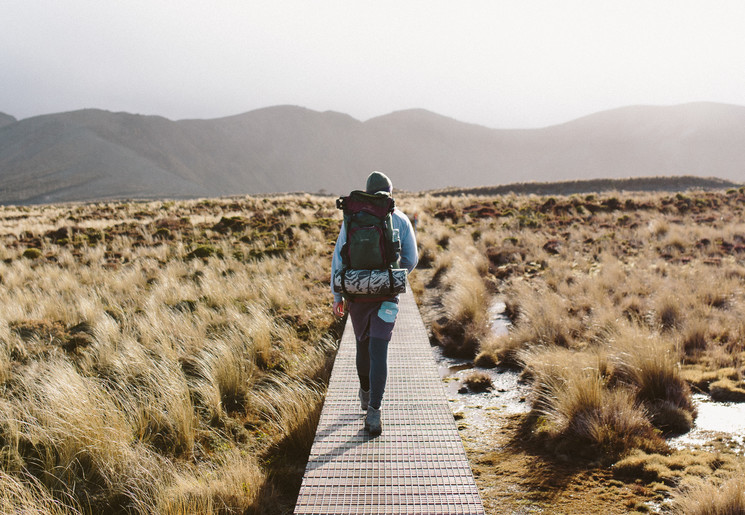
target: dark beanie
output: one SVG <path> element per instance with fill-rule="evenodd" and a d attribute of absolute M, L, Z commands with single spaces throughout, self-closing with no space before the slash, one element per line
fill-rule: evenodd
<path fill-rule="evenodd" d="M 368 176 L 366 186 L 366 193 L 375 193 L 380 191 L 384 191 L 390 193 L 392 192 L 392 184 L 389 178 L 384 174 L 378 171 L 374 171 Z"/>

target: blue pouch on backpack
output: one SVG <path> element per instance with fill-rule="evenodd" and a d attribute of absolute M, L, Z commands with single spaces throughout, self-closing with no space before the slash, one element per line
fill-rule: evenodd
<path fill-rule="evenodd" d="M 390 323 L 395 322 L 398 311 L 398 306 L 395 302 L 386 301 L 382 302 L 378 312 L 378 317 L 385 322 Z"/>

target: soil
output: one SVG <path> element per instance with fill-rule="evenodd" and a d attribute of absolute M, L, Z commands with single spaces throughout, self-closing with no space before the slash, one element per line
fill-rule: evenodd
<path fill-rule="evenodd" d="M 574 515 L 602 513 L 606 515 L 654 512 L 660 499 L 655 492 L 639 484 L 629 484 L 616 480 L 608 468 L 590 467 L 585 463 L 578 464 L 557 462 L 549 459 L 520 442 L 520 425 L 524 414 L 505 414 L 493 409 L 484 418 L 489 426 L 484 428 L 483 423 L 469 425 L 467 416 L 459 421 L 460 432 L 487 514 L 570 514 Z"/>

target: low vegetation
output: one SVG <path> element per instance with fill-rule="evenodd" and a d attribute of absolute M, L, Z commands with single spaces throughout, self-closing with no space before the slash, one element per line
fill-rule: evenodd
<path fill-rule="evenodd" d="M 328 264 L 337 227 L 322 222 L 333 214 L 319 198 L 291 197 L 0 208 L 0 288 L 4 297 L 0 313 L 0 512 L 81 513 L 291 513 L 317 421 L 338 331 L 327 305 Z"/>
<path fill-rule="evenodd" d="M 691 393 L 705 393 L 718 400 L 742 401 L 744 388 L 745 334 L 745 188 L 714 192 L 573 194 L 568 196 L 502 195 L 420 196 L 409 201 L 420 222 L 420 248 L 425 259 L 417 273 L 423 289 L 418 295 L 434 343 L 442 345 L 446 354 L 473 359 L 477 366 L 516 368 L 532 386 L 531 411 L 522 421 L 518 444 L 549 460 L 584 462 L 587 467 L 616 467 L 624 480 L 666 483 L 663 498 L 672 496 L 674 488 L 685 484 L 682 478 L 721 473 L 721 480 L 739 471 L 737 464 L 711 458 L 706 466 L 672 467 L 677 473 L 654 477 L 644 467 L 661 469 L 660 460 L 676 461 L 681 454 L 668 446 L 667 437 L 689 431 L 698 415 Z M 512 326 L 507 335 L 495 336 L 490 329 L 490 307 L 496 296 L 504 300 Z"/>
<path fill-rule="evenodd" d="M 735 477 L 720 485 L 703 479 L 684 489 L 685 494 L 676 499 L 674 506 L 676 512 L 688 515 L 728 515 L 745 513 L 745 480 L 741 477 Z"/>
<path fill-rule="evenodd" d="M 332 318 L 328 288 L 330 256 L 341 219 L 330 198 L 298 195 L 167 202 L 115 203 L 0 208 L 0 431 L 0 512 L 91 513 L 291 513 L 310 448 L 340 327 Z M 398 203 L 409 215 L 417 214 L 420 266 L 410 279 L 433 340 L 449 356 L 471 359 L 480 367 L 515 368 L 531 386 L 530 413 L 516 416 L 516 428 L 501 452 L 526 452 L 526 463 L 562 464 L 552 470 L 594 471 L 611 485 L 628 485 L 684 513 L 728 513 L 696 510 L 700 499 L 724 498 L 722 510 L 742 500 L 741 459 L 725 451 L 675 451 L 666 438 L 690 429 L 698 416 L 692 392 L 735 401 L 743 400 L 745 338 L 745 189 L 727 191 L 674 193 L 608 193 L 559 196 L 515 195 L 401 196 Z M 492 305 L 497 296 L 504 301 L 512 326 L 505 336 L 492 333 Z M 490 376 L 481 370 L 465 378 L 471 392 L 492 389 Z M 558 489 L 570 481 L 553 474 Z M 706 486 L 695 486 L 701 476 L 711 479 Z M 626 507 L 644 508 L 632 498 Z"/>

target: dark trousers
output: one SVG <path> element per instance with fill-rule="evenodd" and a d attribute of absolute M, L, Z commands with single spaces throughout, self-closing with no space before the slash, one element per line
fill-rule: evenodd
<path fill-rule="evenodd" d="M 369 405 L 374 408 L 380 409 L 387 379 L 387 352 L 395 322 L 387 322 L 381 319 L 378 315 L 382 302 L 350 302 L 348 308 L 357 342 L 356 365 L 361 388 L 366 391 L 370 391 L 370 398 Z"/>

